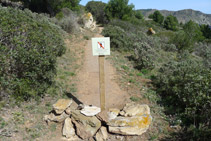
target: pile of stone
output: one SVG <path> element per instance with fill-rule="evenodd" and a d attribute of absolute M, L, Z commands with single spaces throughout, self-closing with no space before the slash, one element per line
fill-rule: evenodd
<path fill-rule="evenodd" d="M 94 106 L 80 105 L 78 107 L 72 106 L 72 100 L 66 99 L 59 99 L 53 106 L 53 111 L 49 115 L 45 115 L 44 119 L 47 123 L 52 122 L 56 122 L 63 123 L 63 127 L 62 132 L 63 136 L 70 140 L 84 140 L 93 139 L 93 136 L 96 141 L 106 141 L 109 137 L 109 133 L 121 135 L 141 135 L 148 130 L 150 124 L 152 120 L 149 107 L 146 105 L 141 105 L 133 103 L 129 103 L 125 105 L 125 106 L 122 110 L 116 109 L 109 109 L 107 112 L 106 110 L 101 112 L 99 108 Z"/>

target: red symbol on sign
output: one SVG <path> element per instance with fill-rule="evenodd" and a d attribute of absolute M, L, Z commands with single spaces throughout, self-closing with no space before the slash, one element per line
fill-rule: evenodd
<path fill-rule="evenodd" d="M 103 45 L 99 42 L 97 43 L 101 46 L 100 47 L 104 49 Z"/>

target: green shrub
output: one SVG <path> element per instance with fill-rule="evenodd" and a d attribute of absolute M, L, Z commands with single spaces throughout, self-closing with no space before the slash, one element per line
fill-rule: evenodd
<path fill-rule="evenodd" d="M 26 7 L 30 9 L 31 11 L 39 13 L 47 13 L 53 16 L 57 13 L 61 11 L 63 8 L 67 8 L 73 11 L 79 11 L 80 9 L 80 8 L 79 4 L 80 0 L 11 0 L 14 1 L 19 1 L 17 2 L 21 1 L 24 5 Z"/>
<path fill-rule="evenodd" d="M 144 43 L 136 43 L 134 44 L 135 48 L 135 53 L 137 61 L 138 68 L 142 69 L 145 68 L 149 69 L 153 69 L 155 65 L 154 64 L 154 59 L 156 58 L 156 54 L 154 49 L 149 46 L 148 44 L 143 42 Z"/>
<path fill-rule="evenodd" d="M 135 11 L 135 17 L 140 20 L 141 19 L 143 19 L 143 15 L 141 11 Z"/>
<path fill-rule="evenodd" d="M 203 38 L 203 33 L 201 31 L 200 26 L 196 23 L 190 20 L 190 21 L 186 23 L 183 27 L 183 28 L 189 39 L 190 40 L 193 42 L 195 42 L 202 41 L 204 37 Z"/>
<path fill-rule="evenodd" d="M 162 97 L 163 102 L 167 108 L 166 112 L 171 115 L 178 116 L 182 121 L 182 125 L 184 125 L 190 129 L 190 127 L 195 127 L 191 131 L 193 136 L 191 138 L 199 138 L 199 136 L 195 133 L 195 129 L 202 131 L 208 131 L 211 122 L 210 118 L 211 114 L 211 107 L 210 103 L 211 99 L 211 93 L 210 89 L 211 79 L 211 69 L 204 67 L 199 59 L 185 53 L 185 55 L 183 55 L 177 59 L 179 61 L 171 61 L 163 66 L 161 68 L 159 73 L 153 81 L 156 87 L 157 87 L 157 91 Z"/>
<path fill-rule="evenodd" d="M 4 8 L 0 6 L 0 67 L 0 87 L 3 91 L 7 91 L 7 92 L 15 97 L 19 100 L 26 100 L 32 97 L 36 98 L 42 95 L 45 91 L 53 82 L 53 78 L 56 72 L 55 66 L 57 56 L 61 56 L 65 51 L 64 44 L 61 35 L 61 29 L 57 26 L 49 21 L 51 20 L 44 16 L 37 14 L 33 13 L 28 10 L 23 11 L 15 9 L 9 8 Z"/>
<path fill-rule="evenodd" d="M 206 39 L 211 39 L 211 27 L 208 25 L 202 25 L 201 24 L 200 29 L 204 37 L 208 38 Z"/>
<path fill-rule="evenodd" d="M 179 24 L 177 18 L 171 15 L 170 15 L 168 16 L 167 16 L 164 22 L 164 28 L 168 29 L 166 30 L 171 30 L 175 31 L 178 30 L 177 27 Z"/>
<path fill-rule="evenodd" d="M 104 28 L 103 32 L 102 32 L 104 36 L 112 38 L 111 39 L 111 47 L 117 50 L 122 51 L 128 51 L 135 52 L 133 56 L 133 57 L 136 61 L 137 68 L 142 69 L 146 68 L 147 69 L 153 69 L 155 66 L 155 62 L 157 62 L 155 58 L 158 56 L 158 53 L 161 48 L 162 45 L 163 47 L 163 43 L 157 38 L 159 37 L 147 36 L 145 32 L 142 32 L 143 29 L 137 25 L 131 24 L 130 22 L 126 21 L 115 20 L 111 22 L 110 21 L 109 25 Z"/>
<path fill-rule="evenodd" d="M 106 37 L 110 37 L 111 41 L 111 47 L 120 51 L 127 50 L 132 47 L 132 42 L 130 38 L 126 32 L 124 31 L 125 30 L 117 26 L 112 26 L 110 25 L 108 26 L 103 30 L 102 34 Z"/>
<path fill-rule="evenodd" d="M 134 5 L 130 4 L 129 6 L 128 4 L 129 0 L 110 0 L 106 6 L 105 8 L 106 16 L 107 16 L 109 20 L 116 19 L 128 20 L 132 17 L 134 13 L 133 12 Z"/>
<path fill-rule="evenodd" d="M 155 11 L 153 14 L 152 19 L 153 17 L 153 21 L 158 22 L 156 23 L 162 24 L 164 19 L 164 17 L 159 11 Z"/>
<path fill-rule="evenodd" d="M 192 52 L 194 47 L 193 44 L 194 44 L 192 40 L 191 41 L 187 34 L 183 31 L 181 31 L 177 32 L 170 40 L 169 43 L 174 44 L 177 48 L 178 51 L 181 52 L 185 50 L 189 50 L 187 51 Z"/>
<path fill-rule="evenodd" d="M 196 48 L 194 52 L 197 56 L 199 56 L 203 58 L 203 63 L 205 66 L 206 67 L 211 69 L 211 44 L 202 43 L 198 43 L 197 45 L 196 43 Z"/>
<path fill-rule="evenodd" d="M 63 8 L 56 16 L 56 17 L 58 20 L 54 23 L 60 26 L 63 30 L 69 33 L 77 32 L 81 29 L 78 28 L 80 28 L 78 23 L 77 14 L 69 9 L 67 8 Z"/>

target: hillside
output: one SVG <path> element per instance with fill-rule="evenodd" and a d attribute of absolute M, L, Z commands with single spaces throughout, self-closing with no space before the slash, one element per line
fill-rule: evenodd
<path fill-rule="evenodd" d="M 211 25 L 211 14 L 205 14 L 199 11 L 197 11 L 190 9 L 183 9 L 185 10 L 176 11 L 160 10 L 161 14 L 165 16 L 165 17 L 169 15 L 173 15 L 173 16 L 177 17 L 178 21 L 184 23 L 189 22 L 187 21 L 192 20 L 196 22 L 197 23 L 202 24 L 206 24 Z M 156 9 L 140 9 L 140 10 L 146 19 L 147 17 L 148 19 L 148 16 L 156 11 Z"/>

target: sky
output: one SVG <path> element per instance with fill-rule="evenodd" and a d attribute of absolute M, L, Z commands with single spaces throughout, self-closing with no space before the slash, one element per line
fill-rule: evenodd
<path fill-rule="evenodd" d="M 207 14 L 211 14 L 211 0 L 129 0 L 129 4 L 132 3 L 135 5 L 135 9 L 150 9 L 167 10 L 176 11 L 186 9 L 191 9 L 200 11 Z M 80 4 L 85 5 L 88 1 L 92 1 L 90 0 L 81 0 Z M 110 0 L 93 0 L 96 1 L 101 1 L 106 3 Z"/>

